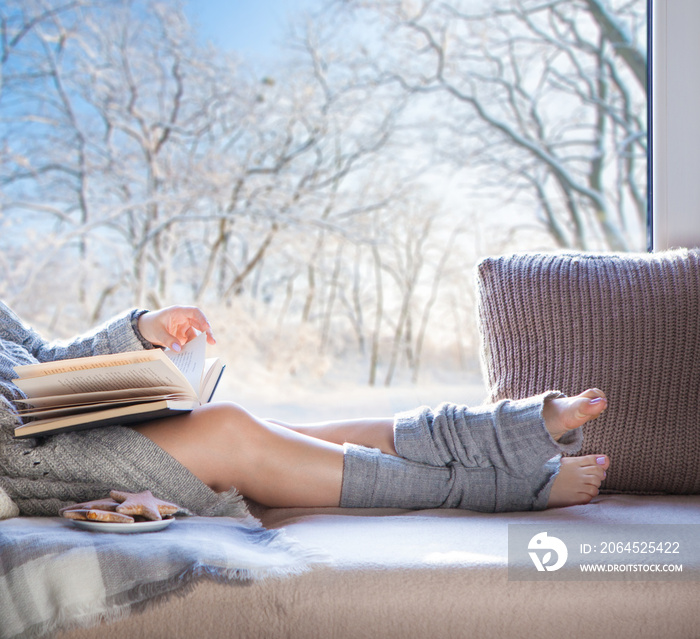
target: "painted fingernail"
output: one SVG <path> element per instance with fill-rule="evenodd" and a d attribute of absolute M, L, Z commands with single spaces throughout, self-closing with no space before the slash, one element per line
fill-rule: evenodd
<path fill-rule="evenodd" d="M 173 351 L 178 352 L 182 351 L 181 350 L 181 346 L 178 344 L 180 343 L 174 342 L 171 347 Z"/>
<path fill-rule="evenodd" d="M 606 461 L 606 458 L 602 456 L 596 458 L 596 463 L 600 465 L 604 465 Z"/>

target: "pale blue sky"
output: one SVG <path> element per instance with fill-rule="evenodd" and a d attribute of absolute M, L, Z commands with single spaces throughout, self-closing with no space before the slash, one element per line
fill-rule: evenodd
<path fill-rule="evenodd" d="M 186 0 L 186 11 L 193 24 L 197 26 L 204 40 L 209 40 L 214 44 L 228 50 L 237 52 L 252 63 L 258 62 L 263 63 L 272 57 L 285 34 L 289 16 L 301 13 L 310 8 L 319 6 L 321 0 Z"/>

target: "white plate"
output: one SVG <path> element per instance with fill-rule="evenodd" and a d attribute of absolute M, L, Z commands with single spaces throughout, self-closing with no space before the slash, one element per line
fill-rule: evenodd
<path fill-rule="evenodd" d="M 68 519 L 75 526 L 82 529 L 93 531 L 111 533 L 134 533 L 151 532 L 163 529 L 172 523 L 176 519 L 172 518 L 169 518 L 158 521 L 146 521 L 130 523 L 118 523 Z"/>

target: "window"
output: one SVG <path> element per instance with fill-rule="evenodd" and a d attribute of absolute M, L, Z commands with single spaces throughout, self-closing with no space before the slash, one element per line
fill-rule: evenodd
<path fill-rule="evenodd" d="M 700 80 L 695 70 L 695 62 L 700 56 L 700 48 L 695 27 L 700 23 L 700 4 L 691 0 L 650 0 L 650 20 L 652 36 L 651 77 L 652 94 L 651 154 L 652 206 L 651 245 L 656 250 L 682 246 L 700 246 L 700 182 L 697 177 L 700 160 L 700 120 L 697 115 L 697 107 L 700 102 Z"/>

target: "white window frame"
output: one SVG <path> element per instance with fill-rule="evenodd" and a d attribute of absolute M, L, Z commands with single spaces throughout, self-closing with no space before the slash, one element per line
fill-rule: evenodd
<path fill-rule="evenodd" d="M 650 88 L 649 147 L 650 153 L 649 196 L 650 206 L 649 241 L 650 249 L 657 251 L 678 247 L 700 247 L 700 75 L 697 66 L 700 55 L 700 39 L 697 34 L 700 26 L 700 0 L 649 0 L 649 23 L 650 27 L 649 48 Z"/>

